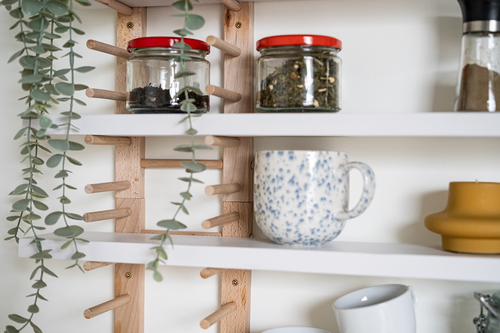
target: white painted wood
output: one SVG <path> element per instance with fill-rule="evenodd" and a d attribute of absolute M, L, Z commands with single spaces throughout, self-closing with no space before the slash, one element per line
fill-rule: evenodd
<path fill-rule="evenodd" d="M 416 278 L 463 281 L 500 282 L 500 255 L 473 255 L 452 253 L 433 248 L 416 245 L 400 244 L 341 242 L 334 241 L 322 247 L 314 248 L 295 248 L 278 245 L 266 239 L 247 239 L 224 237 L 173 236 L 174 247 L 168 246 L 168 266 L 201 267 L 210 267 L 274 271 L 369 276 Z M 142 264 L 149 262 L 153 257 L 152 247 L 157 243 L 151 240 L 151 234 L 139 234 L 86 232 L 84 236 L 91 243 L 79 245 L 79 251 L 86 253 L 86 260 L 93 261 Z M 63 250 L 59 249 L 67 240 L 48 233 L 42 236 L 45 240 L 42 247 L 55 249 L 51 252 L 54 259 L 62 259 L 69 260 L 72 254 L 72 249 Z M 36 253 L 34 245 L 30 244 L 32 238 L 24 238 L 20 240 L 19 253 L 20 257 L 28 257 Z"/>
<path fill-rule="evenodd" d="M 177 0 L 122 0 L 118 2 L 120 2 L 128 6 L 133 7 L 150 7 L 165 6 L 169 6 L 174 2 Z M 220 3 L 220 1 L 218 0 L 202 0 L 202 4 L 207 4 Z M 259 2 L 270 1 L 287 1 L 285 0 L 239 0 L 242 2 L 248 2 L 255 1 Z M 313 0 L 304 0 L 307 1 L 315 1 Z M 196 4 L 196 2 L 193 3 Z"/>
<path fill-rule="evenodd" d="M 442 113 L 370 114 L 357 114 L 341 113 L 335 114 L 313 113 L 287 114 L 206 114 L 199 118 L 194 118 L 193 123 L 200 136 L 211 135 L 247 137 L 251 136 L 256 137 L 302 136 L 311 137 L 329 136 L 336 137 L 342 136 L 351 137 L 500 137 L 500 113 L 458 113 L 444 112 Z M 183 135 L 188 128 L 186 123 L 178 123 L 185 116 L 181 115 L 163 114 L 134 115 L 87 115 L 73 122 L 78 129 L 71 133 L 77 135 L 146 136 L 176 136 Z M 64 123 L 64 118 L 57 116 L 52 116 L 54 123 Z M 47 133 L 51 134 L 65 134 L 63 128 Z"/>

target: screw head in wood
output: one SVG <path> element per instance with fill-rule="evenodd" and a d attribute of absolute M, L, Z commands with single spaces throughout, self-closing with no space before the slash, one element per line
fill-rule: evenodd
<path fill-rule="evenodd" d="M 239 285 L 238 284 L 238 279 L 237 281 L 236 279 L 232 281 L 232 285 L 235 286 Z"/>
<path fill-rule="evenodd" d="M 236 22 L 235 26 L 238 30 L 239 29 L 242 27 L 242 23 L 240 22 Z"/>
<path fill-rule="evenodd" d="M 128 273 L 125 273 L 125 277 L 128 279 L 130 279 L 132 276 L 130 272 L 126 272 Z"/>
<path fill-rule="evenodd" d="M 254 170 L 254 165 L 255 167 L 254 161 L 251 161 L 251 170 Z"/>
<path fill-rule="evenodd" d="M 126 25 L 128 29 L 132 29 L 134 27 L 134 23 L 132 22 L 128 22 Z"/>

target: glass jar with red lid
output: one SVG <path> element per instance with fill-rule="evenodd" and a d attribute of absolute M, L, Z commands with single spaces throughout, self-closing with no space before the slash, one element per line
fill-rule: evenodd
<path fill-rule="evenodd" d="M 127 62 L 127 109 L 133 113 L 186 113 L 180 110 L 180 104 L 185 98 L 185 93 L 179 94 L 180 90 L 185 87 L 192 87 L 188 91 L 188 98 L 195 99 L 193 103 L 196 107 L 195 113 L 204 113 L 209 111 L 209 97 L 205 92 L 205 87 L 209 84 L 210 64 L 205 58 L 210 51 L 210 46 L 203 41 L 185 38 L 184 42 L 191 48 L 184 50 L 185 71 L 191 72 L 191 75 L 178 77 L 175 75 L 182 69 L 179 60 L 180 50 L 174 45 L 181 42 L 181 37 L 143 37 L 129 41 L 127 50 L 133 55 Z"/>
<path fill-rule="evenodd" d="M 257 64 L 256 93 L 257 97 L 256 106 L 258 112 L 335 112 L 341 110 L 341 59 L 337 56 L 342 46 L 341 41 L 332 37 L 317 35 L 281 35 L 264 38 L 257 42 L 257 49 L 261 54 Z"/>

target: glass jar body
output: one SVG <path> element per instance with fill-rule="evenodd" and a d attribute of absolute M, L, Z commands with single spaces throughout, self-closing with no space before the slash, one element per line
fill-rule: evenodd
<path fill-rule="evenodd" d="M 462 51 L 455 103 L 455 111 L 474 111 L 493 112 L 500 111 L 500 32 L 468 32 L 463 35 L 462 40 Z"/>
<path fill-rule="evenodd" d="M 258 49 L 262 56 L 258 59 L 257 66 L 256 91 L 257 92 L 256 109 L 260 112 L 335 112 L 341 110 L 341 59 L 337 56 L 339 49 L 333 47 L 313 46 L 304 46 L 275 46 Z"/>
<path fill-rule="evenodd" d="M 180 109 L 180 103 L 186 98 L 184 93 L 178 94 L 185 87 L 190 87 L 196 89 L 188 89 L 188 98 L 196 100 L 192 103 L 197 107 L 195 113 L 204 113 L 210 110 L 209 97 L 205 92 L 205 87 L 209 84 L 210 64 L 205 58 L 206 52 L 193 49 L 183 51 L 191 60 L 185 60 L 185 71 L 195 73 L 187 76 L 175 77 L 181 70 L 181 63 L 175 60 L 180 54 L 180 50 L 164 47 L 151 47 L 131 50 L 132 56 L 127 62 L 127 109 L 133 113 L 187 113 Z M 201 91 L 202 95 L 196 94 L 196 90 Z"/>

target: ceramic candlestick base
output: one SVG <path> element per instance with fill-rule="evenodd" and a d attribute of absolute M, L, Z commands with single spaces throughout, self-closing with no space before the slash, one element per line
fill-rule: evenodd
<path fill-rule="evenodd" d="M 439 213 L 429 215 L 425 219 L 425 225 L 429 230 L 442 235 L 442 245 L 445 250 L 456 252 L 471 253 L 496 254 L 500 253 L 500 183 L 478 182 L 451 182 L 449 188 L 448 204 L 445 210 Z"/>

